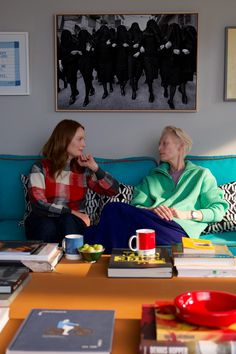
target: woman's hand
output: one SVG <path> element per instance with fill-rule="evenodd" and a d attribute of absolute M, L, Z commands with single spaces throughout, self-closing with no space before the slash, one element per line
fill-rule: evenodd
<path fill-rule="evenodd" d="M 182 211 L 175 208 L 170 208 L 164 205 L 162 205 L 152 209 L 160 218 L 169 221 L 173 220 L 174 217 L 180 219 L 190 219 L 191 217 L 191 215 L 189 211 Z"/>
<path fill-rule="evenodd" d="M 88 154 L 84 155 L 80 155 L 77 160 L 78 164 L 83 167 L 87 167 L 93 171 L 94 172 L 96 172 L 98 169 L 98 165 L 91 154 Z"/>
<path fill-rule="evenodd" d="M 72 210 L 72 212 L 71 213 L 79 218 L 83 220 L 86 225 L 86 226 L 90 226 L 90 219 L 88 215 L 88 214 L 77 211 Z"/>

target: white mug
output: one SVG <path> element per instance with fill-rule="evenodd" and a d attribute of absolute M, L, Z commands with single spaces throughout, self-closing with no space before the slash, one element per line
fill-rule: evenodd
<path fill-rule="evenodd" d="M 77 249 L 82 246 L 83 246 L 84 240 L 83 235 L 77 234 L 69 234 L 67 235 L 66 235 L 62 242 L 62 246 L 64 250 L 65 254 L 65 257 L 68 259 L 74 260 L 79 259 L 81 258 L 80 254 L 79 254 Z"/>
<path fill-rule="evenodd" d="M 136 235 L 131 236 L 129 240 L 129 248 L 133 251 L 138 252 L 138 255 L 143 256 L 151 256 L 155 255 L 156 249 L 156 239 L 155 230 L 151 229 L 140 229 L 136 230 Z M 132 243 L 134 239 L 136 242 L 136 247 L 133 247 Z"/>

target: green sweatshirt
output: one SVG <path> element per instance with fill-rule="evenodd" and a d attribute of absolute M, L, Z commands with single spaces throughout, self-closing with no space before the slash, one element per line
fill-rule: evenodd
<path fill-rule="evenodd" d="M 133 198 L 131 204 L 138 207 L 154 208 L 160 205 L 164 205 L 184 211 L 197 210 L 201 210 L 203 217 L 201 221 L 173 218 L 173 220 L 180 225 L 191 238 L 198 238 L 203 230 L 205 229 L 208 223 L 221 221 L 225 214 L 228 208 L 228 204 L 223 197 L 223 191 L 217 187 L 217 182 L 210 170 L 196 165 L 186 160 L 185 168 L 176 185 L 169 173 L 169 163 L 163 163 L 151 171 L 149 175 L 145 177 L 141 183 L 135 187 Z"/>

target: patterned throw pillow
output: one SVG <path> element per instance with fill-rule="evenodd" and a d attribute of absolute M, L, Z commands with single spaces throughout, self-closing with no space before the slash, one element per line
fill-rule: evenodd
<path fill-rule="evenodd" d="M 230 183 L 224 184 L 219 186 L 224 192 L 224 199 L 228 202 L 229 206 L 229 208 L 224 217 L 222 221 L 209 224 L 203 233 L 206 234 L 212 233 L 227 232 L 236 230 L 236 182 L 232 182 Z"/>
<path fill-rule="evenodd" d="M 91 225 L 97 224 L 99 220 L 100 214 L 99 207 L 100 203 L 101 195 L 95 192 L 90 189 L 88 189 L 86 194 L 85 211 L 89 216 L 90 217 Z"/>
<path fill-rule="evenodd" d="M 132 198 L 134 188 L 133 186 L 122 183 L 120 183 L 119 188 L 119 192 L 117 195 L 109 197 L 110 196 L 100 195 L 96 193 L 91 190 L 88 190 L 86 197 L 86 211 L 89 216 L 90 216 L 91 224 L 93 225 L 98 223 L 100 218 L 101 212 L 103 208 L 107 203 L 112 202 L 117 202 L 130 203 L 130 202 Z"/>
<path fill-rule="evenodd" d="M 31 211 L 31 205 L 29 199 L 28 193 L 28 189 L 29 177 L 25 175 L 21 174 L 21 176 L 20 176 L 23 188 L 25 204 L 25 214 L 24 212 L 23 219 L 17 224 L 20 226 L 24 227 L 24 224 L 27 217 Z"/>

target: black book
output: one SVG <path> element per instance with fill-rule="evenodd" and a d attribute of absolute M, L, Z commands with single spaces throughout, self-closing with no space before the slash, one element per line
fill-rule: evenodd
<path fill-rule="evenodd" d="M 42 246 L 43 242 L 41 241 L 27 241 L 29 240 L 23 241 L 4 240 L 0 240 L 0 257 L 4 255 L 9 255 L 9 256 L 13 254 L 16 255 L 28 255 L 33 253 Z"/>
<path fill-rule="evenodd" d="M 15 291 L 25 279 L 29 274 L 29 269 L 26 267 L 20 266 L 22 267 L 17 267 L 13 265 L 14 266 L 0 266 L 0 293 L 5 294 L 9 294 Z"/>
<path fill-rule="evenodd" d="M 173 275 L 173 267 L 169 250 L 169 248 L 161 247 L 157 247 L 155 256 L 146 256 L 140 257 L 137 253 L 127 249 L 113 248 L 111 256 L 109 261 L 108 270 L 108 277 L 124 277 L 165 278 L 171 278 Z"/>

